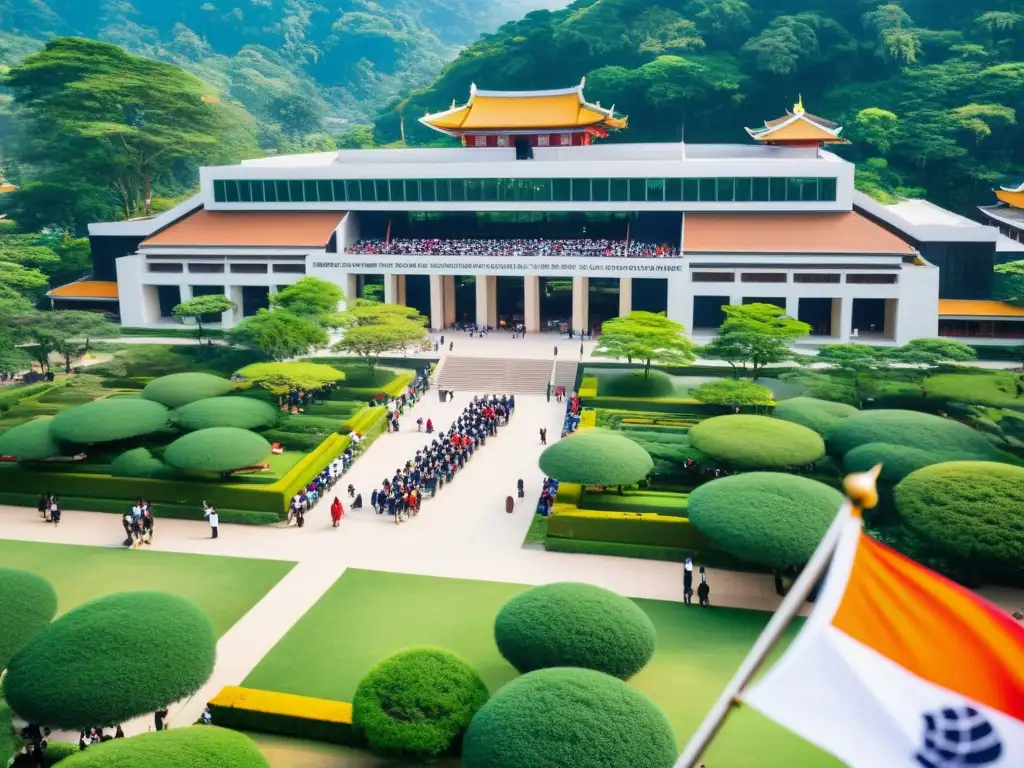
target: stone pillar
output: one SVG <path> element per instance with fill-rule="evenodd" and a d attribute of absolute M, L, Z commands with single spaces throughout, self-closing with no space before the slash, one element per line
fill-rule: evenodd
<path fill-rule="evenodd" d="M 799 319 L 799 296 L 787 296 L 785 299 L 786 303 L 785 310 L 788 316 L 794 319 Z"/>
<path fill-rule="evenodd" d="M 398 298 L 397 303 L 404 306 L 407 305 L 406 294 L 406 275 L 397 275 L 397 292 Z"/>
<path fill-rule="evenodd" d="M 340 303 L 344 306 L 347 306 L 359 298 L 359 276 L 355 274 L 347 274 L 341 286 L 344 292 L 344 300 Z"/>
<path fill-rule="evenodd" d="M 498 328 L 498 313 L 497 276 L 486 276 L 487 286 L 486 292 L 487 300 L 487 307 L 486 324 L 492 328 Z"/>
<path fill-rule="evenodd" d="M 628 277 L 622 277 L 619 282 L 619 317 L 627 316 L 632 310 L 632 278 Z"/>
<path fill-rule="evenodd" d="M 540 290 L 539 277 L 528 275 L 524 277 L 524 323 L 526 332 L 536 332 L 540 331 Z"/>
<path fill-rule="evenodd" d="M 589 277 L 573 277 L 572 288 L 572 325 L 571 330 L 575 332 L 589 332 Z"/>
<path fill-rule="evenodd" d="M 693 331 L 693 295 L 689 281 L 684 273 L 671 275 L 666 281 L 667 318 L 683 325 L 687 334 Z"/>
<path fill-rule="evenodd" d="M 845 343 L 850 339 L 852 332 L 852 304 L 853 300 L 850 298 L 833 298 L 831 308 L 831 324 L 830 335 Z"/>
<path fill-rule="evenodd" d="M 476 313 L 475 322 L 477 326 L 492 325 L 489 320 L 490 314 L 490 299 L 489 282 L 492 278 L 485 275 L 476 275 L 474 279 L 475 283 Z"/>
<path fill-rule="evenodd" d="M 398 293 L 398 276 L 394 274 L 389 273 L 384 275 L 384 303 L 389 304 L 397 304 L 399 296 Z"/>
<path fill-rule="evenodd" d="M 455 323 L 457 310 L 456 306 L 455 285 L 455 275 L 443 275 L 444 317 L 444 322 L 446 327 Z"/>
<path fill-rule="evenodd" d="M 886 338 L 894 341 L 897 337 L 899 301 L 898 299 L 885 299 L 884 327 L 883 331 Z"/>
<path fill-rule="evenodd" d="M 442 275 L 429 275 L 430 289 L 430 326 L 432 330 L 439 331 L 445 327 L 444 318 L 444 284 Z"/>
<path fill-rule="evenodd" d="M 244 317 L 243 290 L 241 286 L 225 286 L 225 294 L 232 303 L 233 307 L 222 314 L 221 321 L 222 328 L 229 328 L 238 324 Z"/>

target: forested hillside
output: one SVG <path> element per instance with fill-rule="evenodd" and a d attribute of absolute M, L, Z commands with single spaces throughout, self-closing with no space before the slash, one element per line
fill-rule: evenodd
<path fill-rule="evenodd" d="M 578 0 L 565 10 L 532 12 L 465 49 L 427 89 L 395 103 L 377 120 L 379 140 L 397 139 L 402 114 L 409 142 L 437 141 L 439 136 L 416 123 L 418 116 L 465 100 L 471 82 L 488 89 L 524 89 L 568 86 L 587 76 L 587 96 L 630 116 L 629 128 L 615 140 L 748 141 L 743 129 L 778 116 L 802 94 L 808 110 L 839 122 L 855 145 L 839 151 L 860 163 L 859 184 L 875 194 L 925 192 L 930 199 L 966 212 L 989 199 L 992 185 L 1024 174 L 1024 135 L 1017 118 L 1024 100 L 1024 3 L 1019 0 L 903 0 L 887 4 L 872 0 Z"/>

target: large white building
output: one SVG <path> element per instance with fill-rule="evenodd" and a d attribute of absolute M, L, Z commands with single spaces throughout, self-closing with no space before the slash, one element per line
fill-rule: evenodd
<path fill-rule="evenodd" d="M 351 299 L 378 284 L 382 300 L 419 307 L 437 330 L 461 321 L 496 327 L 501 322 L 523 322 L 529 332 L 557 326 L 585 330 L 632 309 L 663 311 L 697 335 L 714 333 L 724 304 L 771 302 L 810 324 L 820 342 L 856 339 L 895 343 L 939 335 L 940 269 L 927 258 L 927 234 L 908 217 L 871 201 L 854 191 L 854 166 L 821 146 L 839 141 L 839 128 L 797 108 L 751 133 L 756 144 L 590 144 L 590 139 L 625 125 L 613 112 L 585 102 L 580 88 L 529 94 L 474 91 L 469 104 L 423 119 L 431 126 L 463 139 L 459 148 L 351 150 L 246 161 L 238 165 L 202 168 L 199 194 L 172 210 L 145 220 L 91 225 L 97 282 L 115 278 L 119 312 L 124 325 L 154 328 L 173 322 L 170 309 L 182 300 L 207 293 L 227 294 L 236 307 L 220 319 L 226 328 L 267 305 L 268 295 L 306 275 L 337 283 Z M 638 256 L 570 255 L 536 245 L 539 238 L 610 243 L 608 252 L 643 243 Z M 538 118 L 555 103 L 572 114 Z M 994 229 L 978 226 L 975 235 L 995 242 Z"/>

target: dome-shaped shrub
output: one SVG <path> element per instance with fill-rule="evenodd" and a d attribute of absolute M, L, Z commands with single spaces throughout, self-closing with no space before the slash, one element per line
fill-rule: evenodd
<path fill-rule="evenodd" d="M 156 457 L 147 448 L 139 447 L 125 452 L 117 456 L 111 463 L 109 469 L 111 475 L 117 477 L 154 478 L 170 479 L 178 475 L 175 470 Z"/>
<path fill-rule="evenodd" d="M 627 680 L 641 670 L 650 660 L 655 650 L 656 631 L 650 619 L 634 602 L 612 591 L 588 584 L 564 582 L 534 587 L 515 596 L 504 605 L 495 621 L 495 640 L 501 654 L 521 673 L 549 667 L 579 667 L 592 669 Z"/>
<path fill-rule="evenodd" d="M 894 485 L 913 472 L 924 467 L 943 462 L 959 460 L 969 460 L 973 458 L 972 453 L 957 451 L 955 446 L 935 446 L 935 450 L 882 443 L 867 443 L 854 448 L 843 457 L 843 470 L 847 473 L 866 471 L 881 462 L 882 467 L 879 479 Z"/>
<path fill-rule="evenodd" d="M 673 732 L 663 712 L 644 695 L 616 678 L 592 670 L 571 668 L 555 668 L 531 672 L 505 685 L 481 709 L 474 718 L 463 741 L 462 768 L 671 768 L 678 756 Z"/>
<path fill-rule="evenodd" d="M 576 483 L 587 485 L 623 485 L 633 483 L 647 476 L 653 470 L 653 462 L 649 454 L 635 442 L 614 432 L 603 429 L 587 429 L 562 439 L 544 451 L 539 460 L 540 467 L 545 474 L 561 482 Z"/>
<path fill-rule="evenodd" d="M 269 764 L 256 744 L 242 733 L 213 726 L 191 726 L 143 734 L 127 739 L 117 739 L 92 746 L 60 761 L 61 768 L 269 768 Z"/>
<path fill-rule="evenodd" d="M 188 430 L 197 430 L 218 427 L 232 427 L 251 430 L 270 426 L 278 420 L 278 410 L 267 402 L 248 397 L 226 396 L 196 401 L 177 409 L 173 414 L 177 424 L 182 428 Z"/>
<path fill-rule="evenodd" d="M 736 414 L 711 418 L 703 421 L 689 431 L 690 444 L 724 464 L 743 469 L 784 469 L 812 464 L 825 455 L 825 446 L 821 436 L 812 430 L 798 424 L 763 416 Z"/>
<path fill-rule="evenodd" d="M 991 573 L 1014 574 L 1017 578 L 1024 577 L 1024 468 L 995 462 L 958 461 L 931 465 L 913 472 L 895 487 L 896 508 L 908 527 L 949 558 L 968 565 L 979 574 Z"/>
<path fill-rule="evenodd" d="M 807 427 L 822 435 L 826 434 L 837 422 L 860 412 L 857 408 L 849 404 L 836 402 L 808 397 L 797 397 L 777 403 L 773 416 Z"/>
<path fill-rule="evenodd" d="M 602 397 L 653 398 L 672 397 L 675 393 L 675 386 L 672 379 L 666 374 L 656 371 L 650 371 L 646 378 L 643 371 L 635 371 L 628 373 L 600 379 L 600 392 Z"/>
<path fill-rule="evenodd" d="M 195 693 L 211 675 L 216 653 L 216 638 L 211 621 L 202 610 L 191 601 L 165 592 L 123 592 L 93 600 L 74 608 L 43 629 L 12 657 L 3 684 L 3 696 L 20 717 L 30 722 L 71 730 L 124 722 Z"/>
<path fill-rule="evenodd" d="M 841 492 L 814 480 L 780 473 L 752 472 L 716 479 L 697 488 L 689 495 L 688 510 L 690 522 L 718 548 L 736 557 L 779 570 L 798 568 L 805 564 L 835 517 L 843 500 Z"/>
<path fill-rule="evenodd" d="M 5 669 L 10 658 L 22 645 L 51 622 L 57 611 L 57 595 L 49 582 L 35 573 L 14 569 L 0 568 L 0 670 Z"/>
<path fill-rule="evenodd" d="M 142 391 L 141 396 L 146 399 L 157 402 L 169 408 L 177 408 L 196 401 L 224 395 L 232 389 L 233 385 L 229 379 L 206 373 L 188 372 L 162 376 L 148 383 Z"/>
<path fill-rule="evenodd" d="M 0 456 L 13 456 L 20 462 L 33 461 L 49 458 L 60 454 L 60 447 L 50 430 L 52 419 L 48 418 L 38 418 L 14 427 L 0 435 Z"/>
<path fill-rule="evenodd" d="M 885 443 L 927 450 L 954 448 L 963 453 L 968 453 L 979 459 L 993 457 L 995 450 L 991 443 L 980 433 L 956 421 L 925 413 L 903 410 L 873 410 L 861 412 L 841 421 L 832 428 L 827 435 L 829 453 L 835 456 L 843 456 L 858 446 L 870 443 Z"/>
<path fill-rule="evenodd" d="M 115 441 L 149 434 L 168 427 L 171 415 L 165 407 L 155 402 L 138 398 L 109 398 L 78 406 L 61 412 L 54 417 L 51 423 L 51 434 L 60 441 L 84 445 Z"/>
<path fill-rule="evenodd" d="M 250 431 L 229 427 L 217 427 L 193 432 L 179 438 L 169 445 L 164 452 L 164 462 L 175 468 L 190 473 L 224 473 L 254 465 L 266 459 L 271 454 L 271 446 L 263 437 Z"/>
<path fill-rule="evenodd" d="M 362 734 L 371 748 L 386 753 L 428 757 L 440 755 L 460 739 L 475 713 L 488 699 L 488 690 L 478 673 L 462 658 L 448 651 L 435 648 L 413 648 L 396 653 L 374 666 L 360 682 L 353 700 L 353 724 Z"/>

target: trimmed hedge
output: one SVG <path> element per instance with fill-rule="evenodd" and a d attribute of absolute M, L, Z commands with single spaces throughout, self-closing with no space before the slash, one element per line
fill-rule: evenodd
<path fill-rule="evenodd" d="M 687 518 L 663 515 L 579 510 L 557 511 L 548 518 L 548 537 L 647 545 L 678 547 L 693 549 L 707 548 L 708 542 L 690 523 Z"/>
<path fill-rule="evenodd" d="M 139 398 L 124 397 L 99 400 L 62 411 L 53 418 L 50 428 L 53 436 L 59 441 L 82 445 L 110 442 L 149 434 L 166 428 L 170 422 L 170 412 L 161 404 Z"/>
<path fill-rule="evenodd" d="M 84 498 L 60 495 L 61 504 L 65 509 L 119 514 L 123 516 L 131 508 L 131 501 L 127 500 Z M 217 506 L 220 522 L 229 524 L 266 525 L 280 522 L 285 515 L 272 512 L 231 509 Z M 194 520 L 203 521 L 202 510 L 198 505 L 179 506 L 160 503 L 155 511 L 157 518 Z M 0 492 L 0 503 L 13 506 L 35 507 L 36 499 L 35 495 Z"/>
<path fill-rule="evenodd" d="M 250 397 L 226 396 L 195 401 L 179 408 L 172 414 L 178 425 L 187 430 L 197 430 L 218 427 L 231 427 L 250 430 L 268 427 L 276 423 L 279 417 L 279 411 L 270 403 Z"/>
<path fill-rule="evenodd" d="M 242 733 L 214 726 L 192 726 L 184 728 L 146 733 L 127 739 L 117 739 L 94 745 L 60 762 L 61 768 L 269 768 L 269 764 L 257 745 Z"/>
<path fill-rule="evenodd" d="M 3 684 L 3 696 L 22 719 L 58 728 L 74 730 L 123 722 L 194 694 L 213 672 L 217 640 L 210 618 L 190 600 L 166 593 L 138 591 L 115 594 L 89 601 L 69 611 L 41 631 L 11 659 Z"/>
<path fill-rule="evenodd" d="M 969 566 L 980 578 L 1010 576 L 1015 584 L 1024 577 L 1024 468 L 999 463 L 976 461 L 956 461 L 929 466 L 912 473 L 895 487 L 897 510 L 907 526 L 947 557 Z"/>
<path fill-rule="evenodd" d="M 589 768 L 671 768 L 678 754 L 674 734 L 665 714 L 647 697 L 616 678 L 588 669 L 554 668 L 532 672 L 504 685 L 476 715 L 463 741 L 462 768 L 551 768 L 569 766 Z"/>
<path fill-rule="evenodd" d="M 780 419 L 807 427 L 824 436 L 833 426 L 843 419 L 859 413 L 858 409 L 852 405 L 809 397 L 797 397 L 778 403 L 774 412 L 774 416 Z"/>
<path fill-rule="evenodd" d="M 173 468 L 192 473 L 224 473 L 254 465 L 268 458 L 271 453 L 271 445 L 261 436 L 247 430 L 230 427 L 214 427 L 193 432 L 179 438 L 166 447 L 163 460 Z"/>
<path fill-rule="evenodd" d="M 76 754 L 80 751 L 78 744 L 74 743 L 49 740 L 45 750 L 45 754 L 48 765 L 52 765 Z"/>
<path fill-rule="evenodd" d="M 596 397 L 598 395 L 599 387 L 599 381 L 597 377 L 591 376 L 586 377 L 582 377 L 580 386 L 578 392 L 580 399 Z"/>
<path fill-rule="evenodd" d="M 870 443 L 884 443 L 928 450 L 933 450 L 940 447 L 954 447 L 981 460 L 994 456 L 995 448 L 982 434 L 956 421 L 921 412 L 904 410 L 874 410 L 862 412 L 844 419 L 830 430 L 827 436 L 829 453 L 837 457 L 844 456 L 855 448 Z"/>
<path fill-rule="evenodd" d="M 582 503 L 583 508 L 589 511 L 646 513 L 679 517 L 685 517 L 687 513 L 687 495 L 683 493 L 651 491 L 633 491 L 622 494 L 612 492 L 602 493 L 588 493 Z"/>
<path fill-rule="evenodd" d="M 585 400 L 584 403 L 588 408 L 667 413 L 698 417 L 714 416 L 721 414 L 722 406 L 710 404 L 701 403 L 691 398 L 670 398 L 654 400 L 637 398 L 619 398 L 600 395 Z M 762 413 L 771 411 L 771 406 L 739 406 L 740 413 Z"/>
<path fill-rule="evenodd" d="M 877 464 L 883 464 L 879 480 L 894 485 L 915 471 L 924 467 L 944 462 L 960 460 L 969 460 L 973 457 L 969 453 L 956 451 L 955 446 L 948 446 L 948 451 L 938 452 L 945 446 L 935 446 L 935 450 L 882 443 L 868 443 L 854 448 L 843 457 L 843 470 L 847 473 L 867 471 Z"/>
<path fill-rule="evenodd" d="M 110 474 L 117 477 L 150 478 L 157 478 L 170 479 L 178 474 L 174 469 L 152 454 L 147 448 L 139 447 L 125 452 L 116 457 L 111 463 L 109 467 Z"/>
<path fill-rule="evenodd" d="M 811 464 L 825 456 L 825 443 L 820 435 L 804 426 L 764 416 L 746 415 L 725 415 L 705 420 L 691 429 L 689 435 L 691 445 L 715 459 L 735 467 L 746 469 L 783 469 Z"/>
<path fill-rule="evenodd" d="M 0 456 L 13 456 L 21 462 L 39 460 L 49 458 L 61 454 L 59 445 L 50 432 L 51 418 L 44 418 L 35 419 L 11 428 L 0 436 Z"/>
<path fill-rule="evenodd" d="M 14 384 L 3 387 L 0 391 L 0 412 L 6 411 L 27 398 L 44 395 L 47 391 L 61 385 L 52 382 L 42 381 L 31 384 Z"/>
<path fill-rule="evenodd" d="M 1009 371 L 987 370 L 974 370 L 965 372 L 936 374 L 924 380 L 924 390 L 929 398 L 943 399 L 954 402 L 1004 407 L 1024 407 L 1017 393 L 1018 374 Z"/>
<path fill-rule="evenodd" d="M 6 668 L 9 660 L 24 644 L 51 622 L 57 611 L 57 595 L 51 584 L 39 575 L 26 571 L 0 567 L 0 671 Z M 0 728 L 10 725 L 0 721 Z"/>
<path fill-rule="evenodd" d="M 213 721 L 217 725 L 240 730 L 294 737 L 352 746 L 356 741 L 352 726 L 352 707 L 349 703 L 233 686 L 229 686 L 222 689 L 209 703 Z"/>
<path fill-rule="evenodd" d="M 633 483 L 647 476 L 653 470 L 653 462 L 649 454 L 635 442 L 623 436 L 608 430 L 594 428 L 578 432 L 560 440 L 545 450 L 540 457 L 540 467 L 546 475 L 560 481 L 592 485 L 623 485 Z"/>
<path fill-rule="evenodd" d="M 22 742 L 19 736 L 15 733 L 12 722 L 13 714 L 8 705 L 0 698 L 0 764 L 7 766 L 10 759 L 20 747 Z"/>
<path fill-rule="evenodd" d="M 177 408 L 196 401 L 222 396 L 231 391 L 233 384 L 231 380 L 208 373 L 187 372 L 161 376 L 148 383 L 142 390 L 142 397 L 161 404 L 169 408 Z"/>
<path fill-rule="evenodd" d="M 496 644 L 503 657 L 521 673 L 555 667 L 577 667 L 591 669 L 622 679 L 628 679 L 644 668 L 653 655 L 656 643 L 656 630 L 648 616 L 631 600 L 607 589 L 584 583 L 563 582 L 534 587 L 515 596 L 502 607 L 495 621 L 494 633 Z"/>
<path fill-rule="evenodd" d="M 546 551 L 576 554 L 585 554 L 682 563 L 687 556 L 698 560 L 705 565 L 740 571 L 763 570 L 759 567 L 712 549 L 693 549 L 678 547 L 673 547 L 561 538 L 547 538 L 544 544 Z"/>
<path fill-rule="evenodd" d="M 644 371 L 641 370 L 599 379 L 599 388 L 602 395 L 606 397 L 651 398 L 672 397 L 676 392 L 675 385 L 671 378 L 662 372 L 651 370 L 645 378 Z"/>
<path fill-rule="evenodd" d="M 699 487 L 690 494 L 688 507 L 691 524 L 718 548 L 738 558 L 780 570 L 799 568 L 805 564 L 835 517 L 844 498 L 840 492 L 821 483 L 797 476 L 765 472 L 753 472 L 716 479 Z"/>
<path fill-rule="evenodd" d="M 409 648 L 394 654 L 375 665 L 359 683 L 353 701 L 353 726 L 370 747 L 382 753 L 423 757 L 434 757 L 446 752 L 459 743 L 472 718 L 489 697 L 488 689 L 476 671 L 460 656 L 440 648 Z"/>

